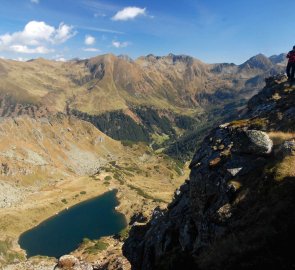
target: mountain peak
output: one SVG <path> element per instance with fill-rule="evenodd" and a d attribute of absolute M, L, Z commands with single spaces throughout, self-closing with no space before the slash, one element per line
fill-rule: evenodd
<path fill-rule="evenodd" d="M 134 62 L 134 61 L 130 56 L 121 54 L 121 55 L 116 56 L 120 59 L 124 60 L 128 62 Z"/>
<path fill-rule="evenodd" d="M 269 57 L 270 61 L 274 64 L 286 64 L 287 61 L 286 54 L 287 53 L 283 53 L 278 55 L 273 55 Z"/>
<path fill-rule="evenodd" d="M 202 61 L 193 58 L 193 57 L 186 55 L 176 55 L 172 53 L 167 54 L 169 55 L 161 56 L 156 56 L 153 54 L 148 54 L 147 56 L 143 57 L 139 57 L 138 60 L 140 61 L 144 60 L 150 62 L 160 61 L 169 62 L 170 64 L 174 64 L 178 62 L 182 62 L 187 64 L 191 64 L 195 61 L 197 61 L 201 62 Z"/>
<path fill-rule="evenodd" d="M 264 70 L 270 69 L 271 68 L 273 64 L 270 60 L 269 58 L 268 58 L 264 55 L 260 53 L 252 57 L 240 66 L 241 69 L 248 68 L 254 68 Z"/>
<path fill-rule="evenodd" d="M 168 54 L 167 58 L 173 59 L 171 60 L 175 63 L 176 62 L 184 62 L 189 63 L 193 62 L 194 58 L 193 60 L 193 57 L 185 55 L 175 55 L 171 53 L 169 54 Z"/>
<path fill-rule="evenodd" d="M 47 59 L 42 57 L 38 57 L 38 58 L 31 59 L 25 62 L 37 62 L 40 63 L 49 62 L 51 61 Z"/>

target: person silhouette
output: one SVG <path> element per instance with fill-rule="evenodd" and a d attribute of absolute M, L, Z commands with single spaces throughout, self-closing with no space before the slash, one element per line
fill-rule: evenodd
<path fill-rule="evenodd" d="M 286 71 L 288 78 L 291 84 L 294 80 L 295 70 L 295 46 L 293 46 L 293 50 L 288 53 L 286 57 L 288 58 L 288 62 L 287 66 Z"/>

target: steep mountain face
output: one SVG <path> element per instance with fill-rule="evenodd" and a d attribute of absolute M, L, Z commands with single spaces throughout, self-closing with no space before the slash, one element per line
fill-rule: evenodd
<path fill-rule="evenodd" d="M 190 165 L 191 171 L 189 179 L 176 192 L 173 200 L 166 210 L 156 209 L 151 220 L 147 224 L 133 226 L 123 248 L 123 252 L 132 264 L 132 269 L 230 269 L 291 269 L 293 264 L 292 246 L 295 239 L 294 229 L 295 221 L 294 211 L 295 171 L 295 96 L 294 87 L 289 87 L 284 76 L 266 79 L 266 87 L 250 100 L 240 119 L 219 126 L 211 131 L 195 154 Z"/>
<path fill-rule="evenodd" d="M 247 70 L 245 69 L 251 70 L 255 69 L 262 70 L 266 71 L 271 69 L 273 65 L 273 62 L 268 58 L 262 54 L 259 54 L 251 58 L 244 63 L 239 67 L 240 69 L 240 71 Z"/>
<path fill-rule="evenodd" d="M 286 66 L 287 62 L 287 60 L 286 55 L 288 54 L 283 53 L 278 55 L 274 55 L 270 57 L 269 56 L 270 61 L 274 64 L 277 64 Z"/>
<path fill-rule="evenodd" d="M 157 143 L 156 137 L 160 138 L 162 137 L 173 141 L 180 133 L 189 131 L 192 125 L 195 124 L 200 123 L 203 115 L 192 117 L 176 113 L 162 109 L 158 109 L 151 107 L 143 106 L 139 106 L 123 111 L 114 111 L 95 116 L 77 111 L 70 112 L 79 118 L 92 123 L 94 125 L 109 136 L 117 140 L 139 142 L 152 142 Z M 165 134 L 165 136 L 161 136 L 161 134 Z"/>
<path fill-rule="evenodd" d="M 25 186 L 29 186 L 36 181 L 45 181 L 45 179 L 52 179 L 69 176 L 78 175 L 90 175 L 96 173 L 99 168 L 107 163 L 113 157 L 119 155 L 123 148 L 120 142 L 115 141 L 108 137 L 89 123 L 72 117 L 67 117 L 63 115 L 57 115 L 47 119 L 43 118 L 36 120 L 26 116 L 21 116 L 13 118 L 3 118 L 0 123 L 0 132 L 1 136 L 0 151 L 0 173 L 1 179 L 10 183 L 18 183 Z"/>

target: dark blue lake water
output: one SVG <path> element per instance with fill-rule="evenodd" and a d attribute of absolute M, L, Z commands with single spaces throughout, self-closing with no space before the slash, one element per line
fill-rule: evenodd
<path fill-rule="evenodd" d="M 126 221 L 123 215 L 115 211 L 115 206 L 119 205 L 116 196 L 116 191 L 110 191 L 98 197 L 81 203 L 61 212 L 57 215 L 43 222 L 36 227 L 22 234 L 19 239 L 19 243 L 22 249 L 26 250 L 28 257 L 39 255 L 59 257 L 72 251 L 77 248 L 82 241 L 83 238 L 96 239 L 100 237 L 112 235 L 117 233 L 126 227 Z"/>

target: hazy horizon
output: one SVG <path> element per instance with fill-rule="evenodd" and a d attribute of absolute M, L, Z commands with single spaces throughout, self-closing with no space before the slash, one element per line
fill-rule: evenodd
<path fill-rule="evenodd" d="M 79 60 L 84 60 L 97 57 L 104 55 L 115 55 L 116 57 L 125 56 L 129 57 L 133 60 L 135 60 L 141 57 L 146 57 L 150 55 L 154 55 L 156 57 L 165 57 L 171 54 L 177 56 L 181 56 L 181 55 L 185 56 L 194 57 L 193 58 L 201 61 L 207 64 L 212 64 L 227 63 L 231 64 L 240 65 L 244 63 L 249 60 L 249 59 L 258 55 L 261 54 L 269 58 L 273 56 L 278 56 L 284 53 L 280 53 L 275 55 L 266 55 L 262 53 L 258 53 L 245 60 L 245 61 L 241 63 L 227 62 L 206 62 L 202 59 L 201 58 L 185 54 L 177 54 L 171 53 L 164 55 L 157 55 L 153 53 L 150 53 L 146 55 L 142 55 L 134 58 L 127 54 L 115 54 L 111 52 L 105 52 L 107 53 L 103 53 L 84 58 L 74 57 L 70 59 L 60 59 L 48 58 L 45 56 L 39 56 L 35 58 L 25 59 L 10 58 L 0 57 L 0 59 L 13 60 L 13 61 L 26 62 L 35 60 L 39 59 L 43 59 L 51 61 L 56 61 L 65 62 Z"/>

